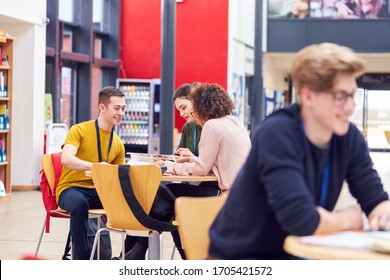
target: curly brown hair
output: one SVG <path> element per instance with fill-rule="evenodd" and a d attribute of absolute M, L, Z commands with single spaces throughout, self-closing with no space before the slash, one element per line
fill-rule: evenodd
<path fill-rule="evenodd" d="M 201 120 L 206 121 L 210 119 L 214 119 L 223 117 L 231 114 L 234 108 L 234 104 L 230 97 L 220 85 L 216 84 L 209 84 L 205 83 L 198 86 L 195 89 L 190 95 L 190 99 L 193 104 L 193 110 L 197 118 Z"/>

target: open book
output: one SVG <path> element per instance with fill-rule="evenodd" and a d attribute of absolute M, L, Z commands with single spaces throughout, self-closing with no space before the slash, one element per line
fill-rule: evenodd
<path fill-rule="evenodd" d="M 173 155 L 157 154 L 137 153 L 127 153 L 130 157 L 130 161 L 129 159 L 128 164 L 131 163 L 152 163 L 158 160 L 165 160 L 169 161 L 176 162 L 175 156 Z"/>

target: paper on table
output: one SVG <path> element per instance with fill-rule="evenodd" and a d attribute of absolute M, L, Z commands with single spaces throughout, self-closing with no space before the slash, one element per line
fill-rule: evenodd
<path fill-rule="evenodd" d="M 129 163 L 130 162 L 143 162 L 152 163 L 158 160 L 167 160 L 175 162 L 176 160 L 175 156 L 173 155 L 154 154 L 140 153 L 127 153 L 130 157 Z"/>
<path fill-rule="evenodd" d="M 379 231 L 375 232 L 367 231 L 363 232 L 345 231 L 331 233 L 330 234 L 314 235 L 302 237 L 300 241 L 305 244 L 325 246 L 338 247 L 350 248 L 357 249 L 368 248 L 372 248 L 375 240 L 381 239 L 385 239 L 390 240 L 390 232 L 381 232 Z"/>
<path fill-rule="evenodd" d="M 374 242 L 371 248 L 376 251 L 382 252 L 385 253 L 390 253 L 390 240 L 388 239 L 374 239 Z"/>
<path fill-rule="evenodd" d="M 129 161 L 128 159 L 127 165 L 135 166 L 146 165 L 151 165 L 154 163 L 152 162 L 139 161 L 131 159 Z M 171 174 L 166 174 L 165 172 L 167 171 L 167 167 L 160 166 L 162 173 L 162 175 L 166 176 L 173 175 Z"/>
<path fill-rule="evenodd" d="M 150 165 L 154 163 L 149 162 L 140 161 L 130 160 L 132 159 L 128 160 L 127 165 L 137 166 L 140 165 Z"/>

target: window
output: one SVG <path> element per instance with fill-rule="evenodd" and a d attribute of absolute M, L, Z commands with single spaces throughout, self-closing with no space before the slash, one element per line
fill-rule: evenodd
<path fill-rule="evenodd" d="M 104 0 L 93 0 L 93 21 L 94 29 L 103 31 L 103 21 L 104 13 L 103 15 Z"/>
<path fill-rule="evenodd" d="M 60 114 L 61 118 L 59 122 L 67 124 L 69 128 L 74 123 L 76 104 L 75 96 L 76 74 L 76 70 L 69 67 L 61 67 L 61 83 Z"/>
<path fill-rule="evenodd" d="M 69 22 L 73 22 L 74 20 L 74 12 L 73 14 L 74 8 L 74 1 L 72 0 L 59 0 L 59 19 L 65 21 Z"/>
<path fill-rule="evenodd" d="M 47 34 L 46 63 L 47 67 L 46 71 L 47 77 L 50 81 L 46 83 L 46 92 L 52 93 L 53 98 L 54 122 L 62 122 L 70 126 L 76 123 L 97 117 L 97 98 L 100 88 L 110 85 L 114 85 L 118 76 L 119 46 L 120 0 L 49 0 L 47 4 L 47 16 L 51 20 L 46 30 Z"/>

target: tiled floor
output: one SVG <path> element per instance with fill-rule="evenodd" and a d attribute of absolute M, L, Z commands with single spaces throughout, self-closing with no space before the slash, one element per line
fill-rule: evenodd
<path fill-rule="evenodd" d="M 12 200 L 9 202 L 0 202 L 0 259 L 5 260 L 11 260 L 18 259 L 27 254 L 34 254 L 40 231 L 43 225 L 45 213 L 41 199 L 41 193 L 37 191 L 16 191 L 12 193 Z M 65 219 L 52 219 L 50 233 L 44 235 L 42 244 L 40 249 L 39 256 L 50 259 L 61 259 L 69 227 L 69 222 Z M 372 153 L 371 155 L 377 170 L 382 179 L 386 189 L 390 192 L 390 153 Z M 163 233 L 163 245 L 164 259 L 170 259 L 173 246 L 172 238 L 169 233 Z M 346 188 L 345 188 L 336 207 L 338 208 L 350 205 L 355 203 L 353 199 Z M 116 234 L 111 235 L 113 250 L 113 255 L 118 255 L 121 249 L 120 240 L 120 235 Z M 176 252 L 174 259 L 180 259 L 180 255 Z"/>
<path fill-rule="evenodd" d="M 45 214 L 41 198 L 41 193 L 38 191 L 13 191 L 11 202 L 0 202 L 0 260 L 12 260 L 19 259 L 24 256 L 34 254 L 38 239 L 43 225 Z M 52 218 L 51 221 L 50 233 L 44 234 L 38 256 L 49 259 L 61 259 L 69 229 L 69 219 L 64 219 Z M 170 259 L 173 247 L 173 242 L 170 233 L 163 233 L 163 247 L 164 259 Z M 121 250 L 121 235 L 112 233 L 111 236 L 113 251 L 113 256 L 118 256 Z M 176 250 L 174 259 L 181 259 Z"/>

